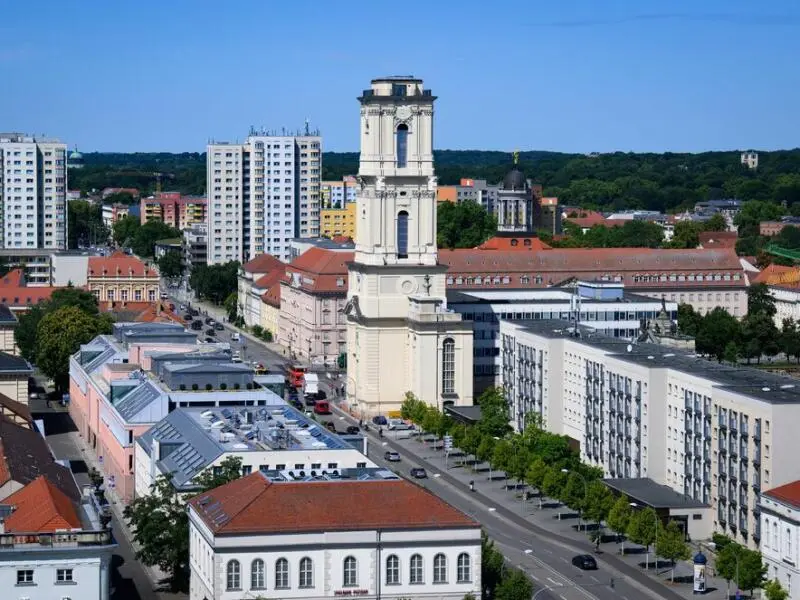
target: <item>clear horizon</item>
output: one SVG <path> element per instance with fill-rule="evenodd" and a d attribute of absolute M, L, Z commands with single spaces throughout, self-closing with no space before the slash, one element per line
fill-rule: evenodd
<path fill-rule="evenodd" d="M 395 73 L 414 73 L 438 96 L 435 146 L 455 150 L 587 152 L 687 152 L 790 149 L 798 147 L 800 121 L 794 116 L 800 101 L 800 73 L 793 62 L 800 53 L 800 6 L 789 0 L 774 0 L 767 9 L 743 0 L 705 0 L 700 9 L 690 0 L 608 0 L 575 0 L 566 6 L 541 1 L 503 0 L 487 5 L 477 0 L 464 0 L 455 10 L 447 4 L 409 0 L 398 14 L 392 5 L 347 0 L 326 11 L 310 0 L 280 4 L 246 1 L 227 11 L 206 1 L 112 3 L 89 0 L 79 3 L 13 4 L 4 10 L 0 64 L 8 92 L 0 97 L 0 130 L 47 134 L 85 152 L 203 152 L 208 139 L 243 140 L 251 126 L 301 128 L 306 119 L 322 131 L 324 151 L 356 152 L 358 147 L 358 96 L 372 78 Z"/>

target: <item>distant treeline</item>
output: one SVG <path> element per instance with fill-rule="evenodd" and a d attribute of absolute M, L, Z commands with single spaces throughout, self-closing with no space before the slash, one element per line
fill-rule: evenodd
<path fill-rule="evenodd" d="M 760 153 L 758 169 L 751 170 L 741 164 L 739 151 L 692 154 L 618 153 L 587 155 L 537 151 L 521 152 L 519 168 L 533 181 L 542 185 L 546 196 L 558 196 L 561 203 L 605 210 L 640 209 L 674 211 L 692 207 L 696 201 L 719 198 L 734 198 L 791 204 L 800 201 L 800 149 Z M 107 187 L 135 187 L 147 193 L 155 189 L 156 173 L 162 173 L 162 189 L 180 191 L 186 194 L 205 194 L 205 153 L 85 153 L 85 169 L 70 171 L 69 188 L 85 191 Z M 500 182 L 512 165 L 512 153 L 472 150 L 435 150 L 435 166 L 440 185 L 457 184 L 461 178 L 484 179 L 491 183 Z M 322 180 L 339 179 L 344 175 L 357 173 L 358 152 L 340 153 L 323 153 Z"/>

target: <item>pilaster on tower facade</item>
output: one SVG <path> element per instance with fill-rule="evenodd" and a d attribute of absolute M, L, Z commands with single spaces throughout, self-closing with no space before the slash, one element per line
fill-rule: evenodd
<path fill-rule="evenodd" d="M 472 405 L 472 325 L 447 309 L 445 293 L 445 267 L 438 264 L 436 240 L 436 179 L 433 166 L 433 96 L 421 80 L 410 77 L 376 78 L 360 97 L 361 149 L 358 181 L 356 251 L 349 269 L 348 305 L 345 310 L 348 321 L 348 402 L 363 415 L 387 414 L 398 410 L 408 390 L 426 402 L 441 408 L 446 404 Z"/>

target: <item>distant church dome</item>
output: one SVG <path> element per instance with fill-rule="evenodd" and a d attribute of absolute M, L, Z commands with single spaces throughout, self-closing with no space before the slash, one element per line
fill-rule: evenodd
<path fill-rule="evenodd" d="M 503 181 L 503 189 L 507 191 L 523 191 L 527 189 L 527 181 L 523 173 L 515 167 L 505 177 Z"/>
<path fill-rule="evenodd" d="M 82 154 L 76 149 L 71 152 L 68 157 L 68 167 L 73 168 L 82 168 L 84 164 L 84 159 Z"/>
<path fill-rule="evenodd" d="M 83 155 L 76 150 L 69 155 L 69 159 L 72 160 L 83 160 Z"/>

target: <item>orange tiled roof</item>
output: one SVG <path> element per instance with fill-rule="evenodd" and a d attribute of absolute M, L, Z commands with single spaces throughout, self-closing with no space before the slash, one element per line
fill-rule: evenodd
<path fill-rule="evenodd" d="M 536 236 L 530 235 L 506 236 L 494 236 L 479 246 L 477 249 L 484 250 L 530 251 L 551 249 L 551 247 Z"/>
<path fill-rule="evenodd" d="M 243 270 L 249 273 L 268 273 L 276 269 L 281 269 L 285 266 L 284 263 L 274 256 L 265 253 L 258 256 L 242 265 Z"/>
<path fill-rule="evenodd" d="M 3 504 L 14 506 L 14 511 L 5 520 L 5 532 L 35 532 L 39 533 L 54 532 L 59 529 L 75 529 L 82 527 L 73 501 L 44 477 L 44 476 L 40 476 L 32 482 L 3 500 Z"/>
<path fill-rule="evenodd" d="M 751 284 L 756 284 L 763 283 L 767 285 L 778 285 L 784 283 L 791 283 L 792 278 L 796 283 L 799 278 L 793 275 L 800 275 L 800 270 L 798 267 L 779 265 L 773 263 L 768 265 L 751 280 Z"/>
<path fill-rule="evenodd" d="M 787 504 L 800 509 L 800 479 L 786 484 L 763 492 L 763 495 L 772 498 L 785 504 Z"/>
<path fill-rule="evenodd" d="M 325 292 L 329 293 L 336 292 L 346 294 L 348 270 L 347 263 L 354 259 L 354 252 L 345 252 L 322 249 L 317 247 L 312 247 L 286 266 L 286 272 L 282 279 L 285 284 L 291 284 L 294 274 L 300 275 L 300 287 L 306 291 L 315 292 Z"/>
<path fill-rule="evenodd" d="M 22 269 L 15 269 L 10 271 L 0 279 L 0 304 L 5 304 L 12 308 L 23 308 L 40 303 L 49 299 L 54 291 L 62 288 L 47 286 L 28 286 L 25 281 Z"/>
<path fill-rule="evenodd" d="M 112 277 L 121 276 L 126 277 L 130 276 L 139 277 L 158 277 L 158 272 L 154 269 L 148 268 L 146 264 L 135 256 L 128 255 L 120 251 L 116 251 L 107 257 L 90 257 L 88 261 L 88 274 L 90 278 L 95 277 Z"/>
<path fill-rule="evenodd" d="M 407 481 L 323 481 L 296 483 L 273 483 L 257 472 L 195 497 L 189 503 L 215 534 L 257 534 L 385 529 L 418 529 L 477 528 L 480 524 L 430 492 Z M 228 517 L 224 521 L 217 517 L 223 513 Z"/>
<path fill-rule="evenodd" d="M 263 302 L 279 309 L 281 305 L 281 296 L 280 291 L 281 287 L 280 282 L 275 282 L 262 296 L 262 302 Z"/>

